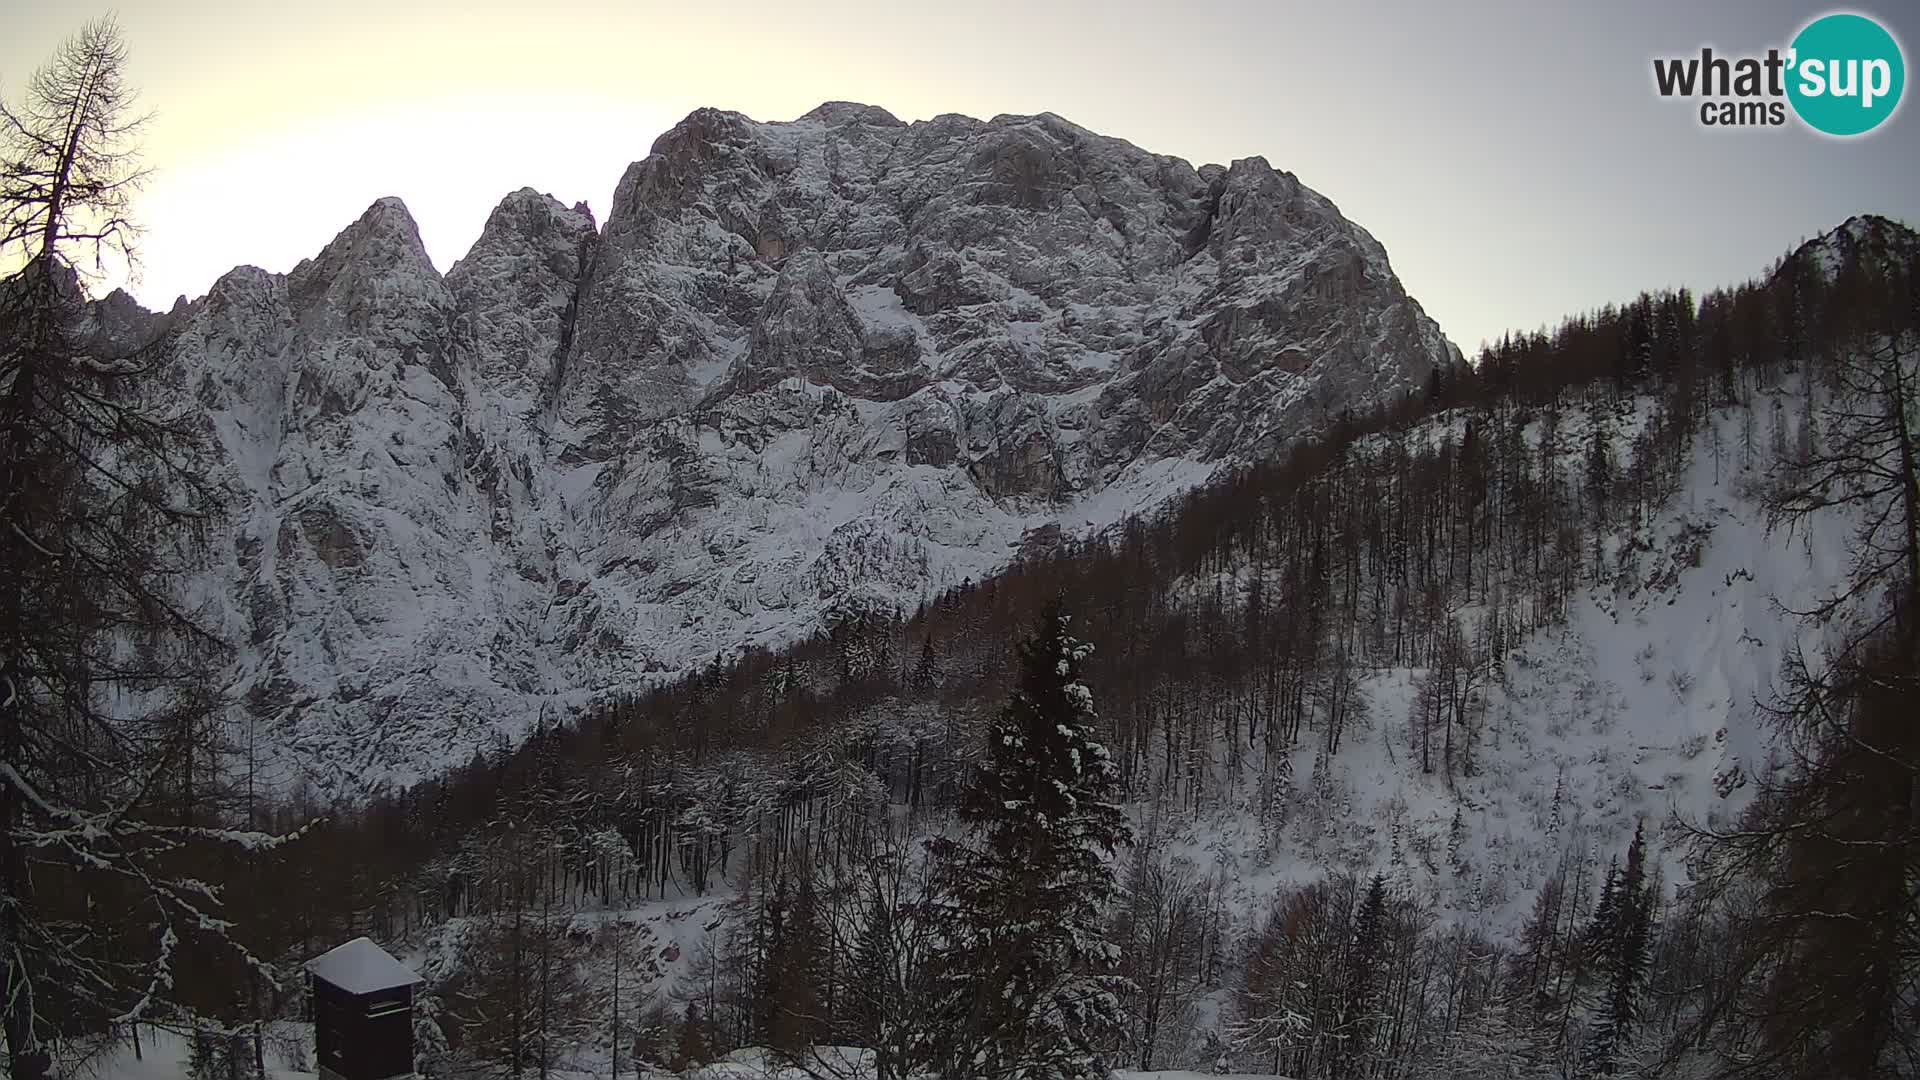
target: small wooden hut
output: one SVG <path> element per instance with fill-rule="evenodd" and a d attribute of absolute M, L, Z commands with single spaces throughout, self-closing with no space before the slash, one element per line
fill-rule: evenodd
<path fill-rule="evenodd" d="M 316 1064 L 322 1080 L 390 1080 L 414 1075 L 412 1006 L 414 987 L 424 980 L 372 941 L 360 936 L 306 963 L 316 1032 Z"/>

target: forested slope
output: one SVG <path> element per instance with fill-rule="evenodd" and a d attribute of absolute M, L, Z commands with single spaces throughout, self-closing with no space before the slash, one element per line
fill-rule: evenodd
<path fill-rule="evenodd" d="M 1663 292 L 1494 345 L 1465 374 L 1377 415 L 1345 417 L 1334 433 L 1084 542 L 1033 545 L 1012 568 L 911 613 L 849 616 L 806 644 L 721 665 L 497 752 L 365 810 L 338 812 L 297 850 L 248 868 L 274 897 L 264 948 L 290 960 L 351 931 L 412 944 L 431 975 L 433 1069 L 466 1069 L 499 1060 L 502 1009 L 542 1063 L 636 1054 L 683 1065 L 732 1046 L 879 1045 L 913 1021 L 873 1002 L 870 935 L 914 932 L 921 838 L 946 832 L 1011 678 L 1012 646 L 1056 597 L 1094 651 L 1080 667 L 1139 842 L 1117 856 L 1123 896 L 1104 914 L 1121 949 L 1126 1034 L 1113 1059 L 1142 1069 L 1210 1064 L 1299 1076 L 1546 1075 L 1706 1069 L 1797 1076 L 1830 1057 L 1869 1077 L 1913 1067 L 1912 850 L 1913 737 L 1885 717 L 1914 715 L 1914 503 L 1915 235 L 1884 219 L 1858 218 L 1787 257 L 1763 281 L 1703 297 Z M 1800 988 L 1838 985 L 1865 965 L 1868 1018 L 1791 1003 Z M 648 1028 L 634 1040 L 634 987 L 648 994 Z"/>

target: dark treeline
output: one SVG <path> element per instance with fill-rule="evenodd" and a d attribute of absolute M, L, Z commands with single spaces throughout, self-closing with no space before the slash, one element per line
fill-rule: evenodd
<path fill-rule="evenodd" d="M 1706 454 L 1717 471 L 1766 466 L 1783 521 L 1819 508 L 1803 485 L 1856 424 L 1912 430 L 1900 375 L 1914 365 L 1915 265 L 1911 234 L 1879 219 L 1859 219 L 1831 241 L 1785 259 L 1766 279 L 1703 296 L 1664 291 L 1501 342 L 1380 415 L 1334 417 L 1327 437 L 1250 467 L 1092 539 L 1035 551 L 989 581 L 957 587 L 917 612 L 844 612 L 818 637 L 777 652 L 754 651 L 496 747 L 436 779 L 356 808 L 258 804 L 205 784 L 182 814 L 241 815 L 269 831 L 325 819 L 295 846 L 229 857 L 209 875 L 232 884 L 229 910 L 261 954 L 289 966 L 353 933 L 397 940 L 466 916 L 480 926 L 439 998 L 439 1068 L 547 1069 L 559 1042 L 591 1038 L 662 1062 L 687 1063 L 738 1045 L 876 1044 L 905 1022 L 872 993 L 872 950 L 927 947 L 913 921 L 880 916 L 927 905 L 911 839 L 947 829 L 986 750 L 985 732 L 1014 678 L 1013 648 L 1048 602 L 1061 598 L 1098 649 L 1082 665 L 1124 798 L 1141 806 L 1141 841 L 1118 861 L 1125 888 L 1109 916 L 1121 948 L 1127 1021 L 1113 1064 L 1170 1068 L 1196 1056 L 1301 1077 L 1389 1076 L 1420 1060 L 1432 1075 L 1608 1074 L 1654 1064 L 1673 1046 L 1798 1076 L 1829 1038 L 1869 1048 L 1849 1076 L 1875 1076 L 1912 1028 L 1913 927 L 1894 894 L 1872 900 L 1894 939 L 1820 929 L 1821 948 L 1893 949 L 1882 1000 L 1903 1018 L 1878 1027 L 1835 1015 L 1813 1034 L 1792 1025 L 1820 1011 L 1780 989 L 1788 972 L 1810 987 L 1845 965 L 1808 959 L 1806 876 L 1861 859 L 1840 839 L 1818 858 L 1790 835 L 1812 798 L 1804 777 L 1844 771 L 1880 793 L 1832 810 L 1860 831 L 1914 829 L 1887 816 L 1920 753 L 1861 742 L 1833 713 L 1865 693 L 1876 715 L 1915 715 L 1912 683 L 1828 673 L 1913 669 L 1911 585 L 1890 588 L 1891 624 L 1860 635 L 1860 662 L 1810 663 L 1781 712 L 1801 756 L 1803 782 L 1765 791 L 1752 819 L 1772 846 L 1702 839 L 1714 887 L 1676 900 L 1647 864 L 1642 845 L 1598 853 L 1572 842 L 1541 888 L 1518 949 L 1444 922 L 1396 880 L 1342 874 L 1278 897 L 1255 926 L 1236 926 L 1217 877 L 1163 858 L 1150 823 L 1165 815 L 1244 804 L 1270 842 L 1339 812 L 1322 767 L 1361 728 L 1402 730 L 1404 753 L 1444 784 L 1475 775 L 1486 734 L 1485 701 L 1510 648 L 1594 584 L 1660 589 L 1688 553 L 1649 553 L 1640 530 Z M 606 1001 L 605 973 L 630 980 L 654 961 L 615 930 L 579 931 L 570 911 L 738 891 L 729 925 L 693 963 L 699 988 L 670 1001 Z M 1384 668 L 1416 669 L 1410 715 L 1369 717 L 1361 677 Z M 292 1000 L 221 992 L 195 1004 L 234 1022 L 285 1011 Z M 1199 995 L 1227 985 L 1237 997 L 1203 1046 L 1189 1038 Z M 1911 580 L 1912 529 L 1886 540 L 1875 589 Z M 1773 896 L 1772 954 L 1739 951 L 1756 896 Z M 1461 860 L 1395 834 L 1393 862 Z M 1912 508 L 1911 473 L 1863 496 Z M 219 970 L 195 985 L 253 986 L 238 970 Z M 1868 438 L 1833 466 L 1888 451 Z M 1299 748 L 1311 749 L 1312 776 L 1293 775 Z M 1911 868 L 1916 847 L 1878 852 Z"/>

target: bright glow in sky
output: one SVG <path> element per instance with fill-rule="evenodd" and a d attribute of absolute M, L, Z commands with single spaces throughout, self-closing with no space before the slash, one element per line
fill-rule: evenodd
<path fill-rule="evenodd" d="M 1691 106 L 1654 95 L 1650 58 L 1779 46 L 1825 6 L 1779 0 L 1677 4 L 1644 0 L 1611 4 L 1378 2 L 981 0 L 964 5 L 831 1 L 421 3 L 375 0 L 280 5 L 237 0 L 127 0 L 117 10 L 131 53 L 128 77 L 157 115 L 145 139 L 145 162 L 157 170 L 135 213 L 146 228 L 135 295 L 152 308 L 201 293 L 234 264 L 289 271 L 384 194 L 404 198 L 441 270 L 465 253 L 500 197 L 524 184 L 591 207 L 602 223 L 616 179 L 665 129 L 702 104 L 737 109 L 759 120 L 790 120 L 828 99 L 877 103 L 907 121 L 939 115 L 1055 112 L 1083 126 L 1201 164 L 1260 154 L 1321 192 L 1383 242 L 1404 284 L 1462 347 L 1659 286 L 1725 284 L 1759 274 L 1790 245 L 1863 211 L 1920 223 L 1920 112 L 1909 103 L 1877 134 L 1847 143 L 1798 129 L 1704 130 Z M 66 0 L 1 0 L 0 92 L 17 96 L 28 73 L 93 11 Z M 1866 8 L 1905 42 L 1909 69 L 1920 59 L 1920 11 L 1890 3 Z"/>

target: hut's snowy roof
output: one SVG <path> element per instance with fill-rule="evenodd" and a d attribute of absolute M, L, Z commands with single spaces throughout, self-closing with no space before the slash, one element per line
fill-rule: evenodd
<path fill-rule="evenodd" d="M 360 937 L 343 944 L 308 962 L 305 969 L 318 978 L 351 994 L 359 995 L 416 984 L 424 980 L 368 938 Z"/>

